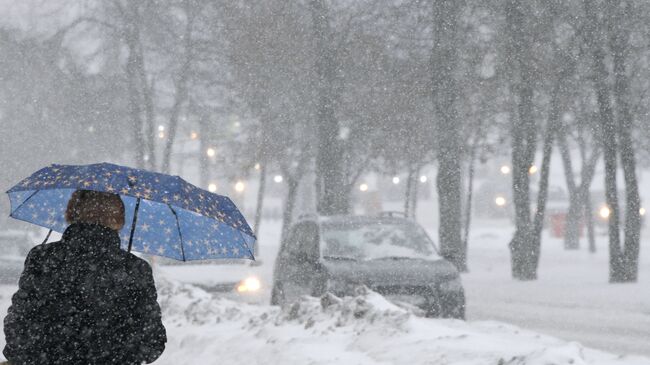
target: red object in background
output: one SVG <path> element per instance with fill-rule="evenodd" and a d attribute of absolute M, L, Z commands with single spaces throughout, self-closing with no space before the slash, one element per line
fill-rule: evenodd
<path fill-rule="evenodd" d="M 558 238 L 562 238 L 565 236 L 566 224 L 566 219 L 567 213 L 554 213 L 549 215 L 551 226 L 551 233 L 552 237 Z M 584 224 L 581 220 L 579 230 L 579 237 L 583 237 L 583 232 Z"/>

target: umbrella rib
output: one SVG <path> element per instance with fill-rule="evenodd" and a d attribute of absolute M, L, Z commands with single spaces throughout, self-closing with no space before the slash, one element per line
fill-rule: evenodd
<path fill-rule="evenodd" d="M 40 190 L 36 190 L 15 209 L 12 211 L 10 215 L 13 216 L 14 213 L 18 211 L 21 207 L 35 195 L 39 192 L 40 192 Z"/>
<path fill-rule="evenodd" d="M 176 212 L 171 206 L 172 205 L 167 204 L 167 205 L 173 214 L 176 220 L 177 229 L 179 234 L 181 251 L 182 255 L 182 261 L 186 261 L 184 249 L 183 237 L 181 232 L 180 225 L 177 213 Z"/>
<path fill-rule="evenodd" d="M 138 213 L 141 200 L 140 198 L 137 198 L 136 205 L 134 211 L 134 217 L 133 217 L 131 230 L 128 245 L 128 252 L 131 252 L 133 239 L 137 222 Z"/>

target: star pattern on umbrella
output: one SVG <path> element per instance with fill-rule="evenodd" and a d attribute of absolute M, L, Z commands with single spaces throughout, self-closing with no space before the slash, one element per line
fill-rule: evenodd
<path fill-rule="evenodd" d="M 127 205 L 127 223 L 120 233 L 122 247 L 126 247 L 129 239 L 135 201 L 139 198 L 143 201 L 132 247 L 143 252 L 185 259 L 250 257 L 250 246 L 254 240 L 252 231 L 239 211 L 230 199 L 198 188 L 175 176 L 165 175 L 108 164 L 97 164 L 80 166 L 54 165 L 40 170 L 20 182 L 8 192 L 12 205 L 12 216 L 58 231 L 64 230 L 67 225 L 64 219 L 64 214 L 70 194 L 77 189 L 94 190 L 120 194 Z M 146 242 L 141 239 L 141 235 L 148 237 Z"/>

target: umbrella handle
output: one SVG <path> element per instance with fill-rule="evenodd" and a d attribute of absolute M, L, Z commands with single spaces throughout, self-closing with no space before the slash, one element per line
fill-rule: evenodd
<path fill-rule="evenodd" d="M 128 248 L 128 252 L 131 252 L 133 238 L 137 222 L 138 213 L 140 204 L 141 198 L 137 198 L 132 225 L 129 239 Z"/>
<path fill-rule="evenodd" d="M 43 244 L 47 243 L 48 240 L 53 230 L 51 229 L 49 229 L 49 231 L 46 236 L 42 243 Z M 0 363 L 0 365 L 2 365 L 2 363 Z"/>

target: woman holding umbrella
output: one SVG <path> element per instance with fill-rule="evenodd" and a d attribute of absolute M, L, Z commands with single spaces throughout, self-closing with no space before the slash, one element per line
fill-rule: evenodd
<path fill-rule="evenodd" d="M 151 269 L 145 261 L 120 248 L 121 240 L 118 233 L 125 224 L 125 206 L 119 195 L 101 191 L 76 190 L 67 204 L 65 215 L 68 226 L 59 242 L 42 244 L 33 248 L 27 257 L 18 290 L 12 299 L 12 304 L 4 321 L 6 344 L 3 353 L 12 365 L 35 364 L 137 364 L 154 362 L 162 353 L 166 342 L 166 333 L 161 321 L 161 311 L 156 299 L 156 291 Z"/>

